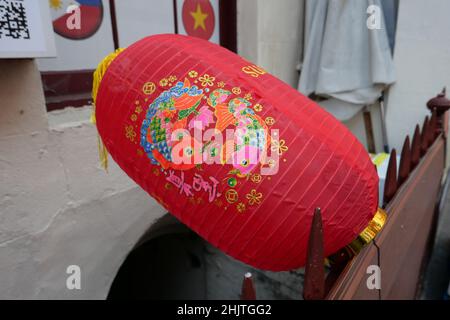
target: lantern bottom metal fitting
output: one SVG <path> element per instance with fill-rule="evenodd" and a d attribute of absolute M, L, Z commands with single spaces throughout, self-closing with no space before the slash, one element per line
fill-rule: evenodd
<path fill-rule="evenodd" d="M 386 212 L 382 208 L 378 208 L 377 212 L 369 223 L 369 225 L 362 231 L 358 237 L 347 246 L 352 252 L 353 254 L 357 254 L 365 245 L 372 241 L 375 237 L 381 230 L 386 222 L 387 216 Z"/>

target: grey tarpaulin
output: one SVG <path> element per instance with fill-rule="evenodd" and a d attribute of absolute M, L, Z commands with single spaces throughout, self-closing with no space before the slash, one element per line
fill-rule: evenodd
<path fill-rule="evenodd" d="M 379 16 L 381 29 L 368 29 L 366 22 L 368 17 L 367 8 L 371 5 L 376 5 L 382 10 L 380 0 L 306 0 L 305 17 L 305 48 L 303 64 L 298 87 L 299 91 L 306 95 L 313 93 L 330 99 L 319 102 L 322 106 L 341 120 L 347 120 L 357 113 L 363 106 L 374 103 L 380 96 L 383 89 L 395 81 L 395 75 L 393 62 L 384 20 L 383 11 Z"/>

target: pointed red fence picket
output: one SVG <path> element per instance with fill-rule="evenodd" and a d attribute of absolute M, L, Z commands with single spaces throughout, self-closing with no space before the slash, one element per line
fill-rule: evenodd
<path fill-rule="evenodd" d="M 421 150 L 421 156 L 423 156 L 426 152 L 428 148 L 428 143 L 429 125 L 429 120 L 428 116 L 426 116 L 423 123 L 421 134 L 421 147 L 420 152 Z"/>
<path fill-rule="evenodd" d="M 412 164 L 411 170 L 415 168 L 419 162 L 420 160 L 421 148 L 421 144 L 420 140 L 421 140 L 420 130 L 418 125 L 416 125 L 412 142 L 411 151 L 411 166 Z"/>
<path fill-rule="evenodd" d="M 396 150 L 394 149 L 393 148 L 390 154 L 390 157 L 387 170 L 385 183 L 384 187 L 384 191 L 383 204 L 386 205 L 392 198 L 395 194 L 397 190 L 398 185 L 397 182 L 397 171 Z"/>
<path fill-rule="evenodd" d="M 316 208 L 313 217 L 309 238 L 307 256 L 307 260 L 305 268 L 305 276 L 303 296 L 304 300 L 317 300 L 325 298 L 325 279 L 324 262 L 323 239 L 322 217 L 320 208 Z"/>
<path fill-rule="evenodd" d="M 439 134 L 440 131 L 438 127 L 438 123 L 437 114 L 436 110 L 432 110 L 432 115 L 430 119 L 430 145 L 432 144 Z"/>
<path fill-rule="evenodd" d="M 256 292 L 253 283 L 252 274 L 248 271 L 244 276 L 241 293 L 241 300 L 256 300 Z"/>
<path fill-rule="evenodd" d="M 411 169 L 411 152 L 409 135 L 407 135 L 404 142 L 401 153 L 400 163 L 399 167 L 398 186 L 400 186 L 408 177 L 410 173 Z"/>

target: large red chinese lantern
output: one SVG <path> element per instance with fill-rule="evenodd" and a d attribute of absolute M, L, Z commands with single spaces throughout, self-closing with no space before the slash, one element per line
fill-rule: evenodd
<path fill-rule="evenodd" d="M 112 54 L 102 62 L 95 74 L 94 92 L 96 123 L 104 146 L 121 168 L 135 181 L 171 213 L 205 239 L 233 257 L 258 268 L 272 270 L 288 270 L 304 265 L 310 227 L 315 207 L 321 207 L 323 219 L 325 255 L 329 255 L 351 242 L 369 223 L 377 211 L 378 197 L 378 178 L 375 168 L 363 147 L 346 127 L 312 101 L 265 71 L 222 47 L 200 39 L 176 35 L 157 35 L 140 40 L 125 50 Z"/>

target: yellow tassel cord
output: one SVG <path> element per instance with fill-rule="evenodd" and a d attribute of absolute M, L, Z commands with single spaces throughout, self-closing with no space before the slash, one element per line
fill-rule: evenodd
<path fill-rule="evenodd" d="M 93 106 L 90 120 L 92 124 L 96 124 L 95 107 L 98 90 L 102 79 L 107 69 L 114 59 L 125 49 L 119 48 L 114 52 L 105 57 L 99 64 L 93 75 L 92 97 L 93 101 Z M 100 163 L 103 168 L 107 171 L 108 167 L 108 154 L 105 146 L 102 141 L 100 136 L 98 134 L 98 148 Z"/>

